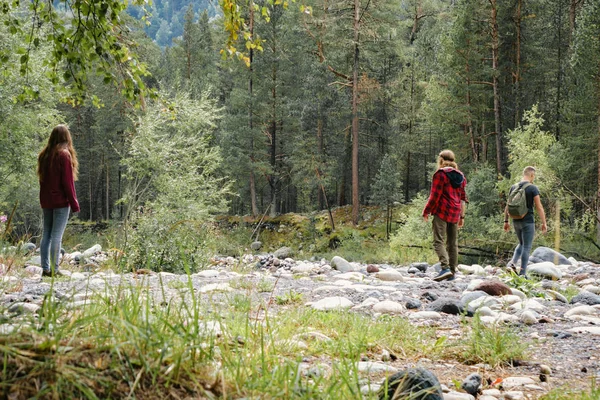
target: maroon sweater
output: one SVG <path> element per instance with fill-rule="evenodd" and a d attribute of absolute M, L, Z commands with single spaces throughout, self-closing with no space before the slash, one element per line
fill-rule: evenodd
<path fill-rule="evenodd" d="M 61 208 L 69 206 L 71 207 L 72 212 L 79 212 L 80 209 L 76 194 L 73 177 L 73 172 L 70 154 L 64 150 L 58 152 L 55 159 L 51 170 L 45 172 L 43 181 L 40 184 L 40 203 L 42 208 L 46 209 Z"/>

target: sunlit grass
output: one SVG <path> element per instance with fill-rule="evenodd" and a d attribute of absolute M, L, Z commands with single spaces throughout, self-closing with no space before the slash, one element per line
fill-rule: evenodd
<path fill-rule="evenodd" d="M 589 390 L 574 390 L 567 387 L 563 387 L 554 389 L 548 393 L 540 397 L 540 400 L 600 400 L 600 386 L 598 386 L 596 379 L 592 379 L 591 386 Z"/>
<path fill-rule="evenodd" d="M 357 398 L 364 377 L 358 372 L 357 363 L 364 357 L 376 360 L 383 349 L 402 357 L 415 358 L 426 355 L 433 358 L 437 352 L 435 331 L 427 328 L 416 328 L 403 318 L 391 317 L 375 318 L 351 312 L 322 312 L 292 304 L 275 314 L 268 303 L 256 301 L 242 292 L 223 294 L 225 301 L 215 301 L 214 295 L 198 295 L 183 283 L 174 288 L 166 282 L 163 290 L 149 287 L 149 280 L 145 277 L 133 284 L 107 285 L 105 291 L 88 294 L 86 302 L 75 307 L 68 301 L 57 302 L 51 291 L 47 294 L 39 318 L 27 317 L 21 320 L 19 330 L 0 338 L 3 360 L 1 391 L 15 397 L 108 398 L 144 397 L 153 392 L 157 398 L 194 396 L 201 398 L 245 397 L 305 399 L 338 399 Z M 156 295 L 169 288 L 181 292 L 169 301 L 157 300 Z M 308 372 L 300 366 L 306 358 L 316 360 L 313 372 Z"/>
<path fill-rule="evenodd" d="M 508 327 L 495 325 L 487 326 L 482 323 L 477 314 L 474 318 L 469 319 L 470 331 L 464 338 L 448 346 L 446 356 L 450 358 L 454 358 L 464 363 L 469 364 L 485 363 L 494 367 L 511 365 L 514 361 L 527 359 L 527 354 L 526 350 L 529 344 L 515 329 Z"/>

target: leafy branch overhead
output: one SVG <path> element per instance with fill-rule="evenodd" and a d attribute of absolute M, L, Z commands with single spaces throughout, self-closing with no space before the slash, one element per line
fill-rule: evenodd
<path fill-rule="evenodd" d="M 127 100 L 140 102 L 148 92 L 142 78 L 148 74 L 145 64 L 140 62 L 132 50 L 135 46 L 129 35 L 131 29 L 127 26 L 134 21 L 124 13 L 128 3 L 117 0 L 61 0 L 55 3 L 38 0 L 23 4 L 16 0 L 1 0 L 0 7 L 4 21 L 10 33 L 25 38 L 24 45 L 15 50 L 4 48 L 0 49 L 0 59 L 4 65 L 10 62 L 13 51 L 18 55 L 21 75 L 28 78 L 32 71 L 31 59 L 34 52 L 43 59 L 43 72 L 47 77 L 62 93 L 65 101 L 71 104 L 80 104 L 88 95 L 88 79 L 92 73 L 101 77 L 105 83 L 114 83 Z M 18 100 L 24 101 L 39 98 L 39 89 L 27 79 Z M 133 0 L 135 5 L 143 6 L 143 0 Z M 98 98 L 92 95 L 92 100 L 97 104 Z"/>
<path fill-rule="evenodd" d="M 247 51 L 254 49 L 262 51 L 263 40 L 258 35 L 253 32 L 252 26 L 254 15 L 259 14 L 265 21 L 270 22 L 271 8 L 276 6 L 280 6 L 287 10 L 291 2 L 295 4 L 296 0 L 268 0 L 264 2 L 262 6 L 256 3 L 252 0 L 220 0 L 221 9 L 223 13 L 223 22 L 227 37 L 225 48 L 221 50 L 221 54 L 224 59 L 228 57 L 236 57 L 249 66 L 251 61 Z M 312 13 L 312 8 L 301 3 L 300 8 L 300 12 L 310 14 Z M 240 51 L 236 46 L 241 36 L 245 49 Z M 245 14 L 251 15 L 249 23 L 245 18 Z"/>

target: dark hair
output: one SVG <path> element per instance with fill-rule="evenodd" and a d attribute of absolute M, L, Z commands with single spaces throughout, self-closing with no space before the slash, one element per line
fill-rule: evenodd
<path fill-rule="evenodd" d="M 79 164 L 77 159 L 77 155 L 72 143 L 72 138 L 69 130 L 66 125 L 60 124 L 53 129 L 46 145 L 38 155 L 38 160 L 37 173 L 39 181 L 43 181 L 44 176 L 48 170 L 52 168 L 54 161 L 61 150 L 69 153 L 73 172 L 73 179 L 78 180 L 78 170 Z"/>

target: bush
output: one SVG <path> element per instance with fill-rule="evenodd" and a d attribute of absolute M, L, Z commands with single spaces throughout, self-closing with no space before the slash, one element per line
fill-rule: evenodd
<path fill-rule="evenodd" d="M 161 104 L 154 104 L 142 118 L 131 140 L 128 153 L 123 162 L 126 168 L 127 193 L 122 200 L 127 210 L 127 220 L 125 225 L 127 232 L 126 251 L 130 266 L 137 267 L 142 266 L 156 270 L 179 272 L 204 258 L 203 244 L 209 234 L 207 224 L 215 213 L 224 211 L 227 207 L 230 182 L 218 174 L 222 161 L 219 148 L 212 145 L 211 133 L 219 116 L 214 102 L 206 99 L 191 101 L 184 94 L 173 99 L 171 107 L 166 108 Z"/>
<path fill-rule="evenodd" d="M 431 225 L 423 221 L 422 213 L 428 198 L 422 195 L 418 195 L 413 201 L 411 205 L 406 207 L 402 216 L 403 224 L 390 238 L 390 249 L 397 254 L 399 259 L 403 262 L 408 262 L 426 260 L 432 261 L 435 260 L 435 254 L 431 251 L 432 247 L 432 240 Z"/>

